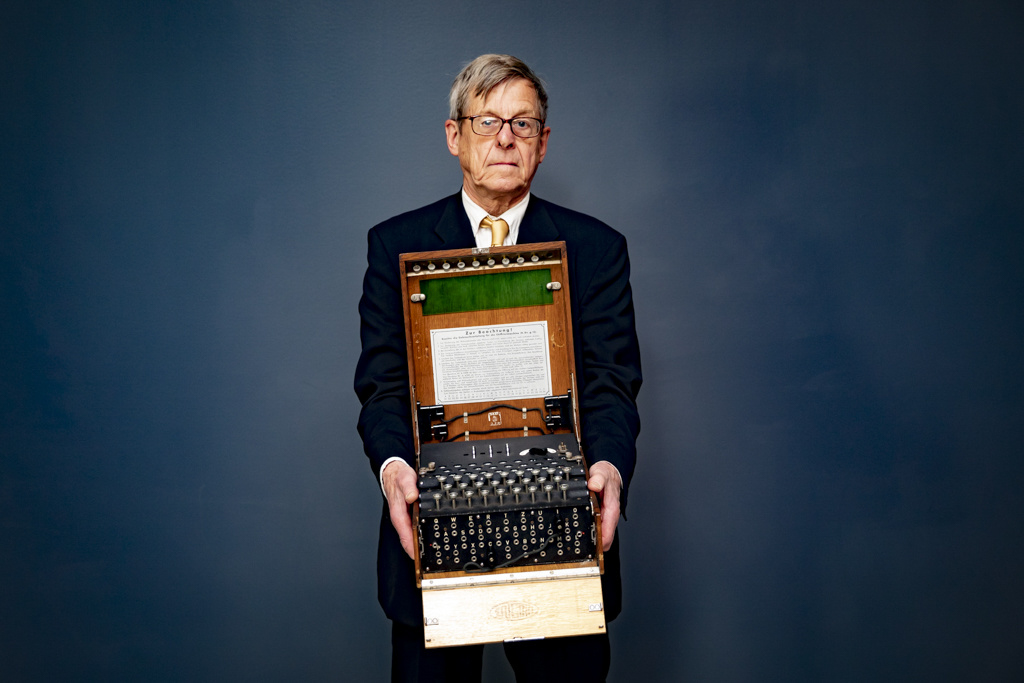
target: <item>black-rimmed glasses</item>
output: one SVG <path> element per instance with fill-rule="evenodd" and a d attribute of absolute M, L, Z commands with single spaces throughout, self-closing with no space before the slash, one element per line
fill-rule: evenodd
<path fill-rule="evenodd" d="M 472 130 L 477 134 L 483 136 L 494 136 L 498 134 L 505 124 L 509 124 L 511 132 L 516 136 L 522 138 L 530 138 L 539 136 L 542 131 L 544 122 L 538 119 L 530 117 L 517 117 L 506 119 L 490 115 L 477 115 L 459 117 L 459 121 L 466 119 L 470 120 Z"/>

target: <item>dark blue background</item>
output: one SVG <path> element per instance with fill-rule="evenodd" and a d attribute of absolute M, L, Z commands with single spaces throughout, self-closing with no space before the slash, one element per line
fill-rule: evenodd
<path fill-rule="evenodd" d="M 600 217 L 628 236 L 645 372 L 639 466 L 622 535 L 626 611 L 613 625 L 613 681 L 1021 680 L 1024 675 L 1024 467 L 1022 463 L 1024 288 L 1024 10 L 1016 2 L 532 2 L 493 5 L 464 2 L 59 2 L 7 0 L 0 10 L 0 673 L 3 680 L 386 680 L 389 625 L 376 606 L 374 555 L 379 493 L 354 429 L 358 406 L 350 385 L 358 350 L 356 307 L 370 225 L 459 189 L 459 171 L 443 143 L 447 87 L 462 64 L 483 51 L 512 52 L 534 66 L 550 85 L 552 142 L 534 188 L 538 195 Z M 504 664 L 487 654 L 492 680 L 506 680 Z"/>

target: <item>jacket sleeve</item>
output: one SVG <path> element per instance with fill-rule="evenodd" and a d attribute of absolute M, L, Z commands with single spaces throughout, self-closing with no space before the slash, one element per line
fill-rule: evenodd
<path fill-rule="evenodd" d="M 375 229 L 368 234 L 368 265 L 363 284 L 363 292 L 359 304 L 361 351 L 356 370 L 354 387 L 362 406 L 357 426 L 370 464 L 376 478 L 383 463 L 388 457 L 402 457 L 412 466 L 414 460 L 403 311 L 397 253 L 390 252 L 379 230 Z"/>
<path fill-rule="evenodd" d="M 639 345 L 635 329 L 635 317 L 629 280 L 630 268 L 625 238 L 617 234 L 591 271 L 589 281 L 581 282 L 582 290 L 578 295 L 579 309 L 577 333 L 580 337 L 582 380 L 579 386 L 583 444 L 589 463 L 605 459 L 618 469 L 623 479 L 621 507 L 625 512 L 629 484 L 636 464 L 636 439 L 639 433 L 640 423 L 636 400 L 642 381 Z"/>

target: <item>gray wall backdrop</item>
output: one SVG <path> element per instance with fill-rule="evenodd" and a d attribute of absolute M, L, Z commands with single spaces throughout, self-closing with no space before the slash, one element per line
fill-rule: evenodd
<path fill-rule="evenodd" d="M 376 605 L 374 556 L 379 494 L 354 429 L 358 406 L 350 386 L 358 349 L 356 309 L 370 225 L 458 190 L 460 172 L 442 142 L 446 90 L 462 63 L 485 51 L 512 52 L 533 65 L 551 86 L 551 148 L 534 187 L 538 195 L 600 217 L 628 236 L 645 372 L 639 465 L 622 538 L 626 609 L 613 626 L 613 681 L 1019 681 L 1024 675 L 1024 466 L 1022 462 L 1024 237 L 1024 12 L 1019 2 L 727 0 L 620 2 L 171 2 L 6 0 L 0 9 L 0 663 L 2 680 L 206 681 L 385 680 L 389 626 Z M 488 652 L 490 680 L 508 680 L 502 661 Z"/>

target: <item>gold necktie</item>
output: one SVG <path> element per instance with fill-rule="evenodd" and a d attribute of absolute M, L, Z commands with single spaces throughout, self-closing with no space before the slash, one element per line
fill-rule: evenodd
<path fill-rule="evenodd" d="M 488 216 L 484 216 L 479 227 L 490 229 L 492 234 L 491 246 L 501 246 L 509 232 L 509 227 L 506 221 L 502 219 L 492 219 Z"/>

